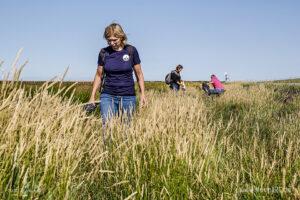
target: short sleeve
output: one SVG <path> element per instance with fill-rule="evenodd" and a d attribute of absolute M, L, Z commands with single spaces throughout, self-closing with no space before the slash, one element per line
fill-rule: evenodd
<path fill-rule="evenodd" d="M 141 62 L 138 51 L 137 50 L 134 46 L 133 49 L 133 56 L 132 54 L 133 58 L 133 65 L 136 65 L 141 63 Z"/>
<path fill-rule="evenodd" d="M 104 49 L 101 49 L 98 56 L 98 66 L 104 66 L 104 55 L 105 57 Z"/>

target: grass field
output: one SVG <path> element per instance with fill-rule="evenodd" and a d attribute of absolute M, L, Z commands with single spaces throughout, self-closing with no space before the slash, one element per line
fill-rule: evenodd
<path fill-rule="evenodd" d="M 300 83 L 300 78 L 295 78 L 294 79 L 290 79 L 278 80 L 272 82 L 276 83 Z"/>
<path fill-rule="evenodd" d="M 207 97 L 200 91 L 198 82 L 188 83 L 186 93 L 173 94 L 162 82 L 146 82 L 147 107 L 138 110 L 130 124 L 121 123 L 121 119 L 115 118 L 103 129 L 98 112 L 88 115 L 83 111 L 81 103 L 88 101 L 92 83 L 85 83 L 74 85 L 70 83 L 25 83 L 3 81 L 0 85 L 0 199 L 265 199 L 300 199 L 300 160 L 299 156 L 300 132 L 300 87 L 268 84 L 238 83 L 227 84 L 225 94 L 219 97 Z M 105 136 L 107 144 L 102 143 Z"/>

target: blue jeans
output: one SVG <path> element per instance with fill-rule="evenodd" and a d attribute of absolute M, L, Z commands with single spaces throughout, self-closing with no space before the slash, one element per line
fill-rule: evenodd
<path fill-rule="evenodd" d="M 175 91 L 177 91 L 175 92 L 179 91 L 180 87 L 179 84 L 173 82 L 170 84 L 170 88 Z"/>
<path fill-rule="evenodd" d="M 224 89 L 217 88 L 215 89 L 209 89 L 208 93 L 209 95 L 214 94 L 220 94 L 224 92 Z"/>
<path fill-rule="evenodd" d="M 103 123 L 105 124 L 111 117 L 116 116 L 120 116 L 118 115 L 123 114 L 127 115 L 129 121 L 135 109 L 136 105 L 136 96 L 119 96 L 102 93 L 100 96 L 100 111 Z"/>

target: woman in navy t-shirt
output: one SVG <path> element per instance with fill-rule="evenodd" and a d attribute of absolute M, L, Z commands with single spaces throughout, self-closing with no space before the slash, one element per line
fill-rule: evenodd
<path fill-rule="evenodd" d="M 144 80 L 143 73 L 141 68 L 139 54 L 135 47 L 127 44 L 126 45 L 127 37 L 120 25 L 116 23 L 113 23 L 105 28 L 104 37 L 107 41 L 109 46 L 100 50 L 98 61 L 98 67 L 95 75 L 91 97 L 89 102 L 94 104 L 96 93 L 99 87 L 103 86 L 100 98 L 100 112 L 104 123 L 111 117 L 120 113 L 118 112 L 126 113 L 127 117 L 131 117 L 132 113 L 135 109 L 136 105 L 136 99 L 134 85 L 133 73 L 134 71 L 140 90 L 140 105 L 143 106 L 146 102 L 144 91 Z"/>

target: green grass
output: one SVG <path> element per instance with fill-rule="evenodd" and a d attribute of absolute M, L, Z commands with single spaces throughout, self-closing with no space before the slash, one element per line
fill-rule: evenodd
<path fill-rule="evenodd" d="M 138 111 L 130 124 L 120 123 L 120 119 L 115 119 L 103 130 L 98 113 L 86 116 L 79 103 L 88 101 L 92 85 L 88 83 L 78 83 L 72 87 L 72 83 L 58 83 L 48 84 L 28 82 L 23 84 L 17 83 L 4 85 L 0 83 L 0 170 L 0 195 L 2 199 L 124 199 L 128 197 L 135 199 L 284 199 L 296 199 L 300 197 L 299 158 L 300 108 L 299 87 L 267 84 L 226 84 L 226 93 L 218 97 L 207 97 L 199 88 L 201 82 L 188 82 L 186 93 L 173 94 L 163 82 L 146 82 L 147 107 Z M 103 134 L 111 139 L 103 145 Z"/>
<path fill-rule="evenodd" d="M 271 82 L 278 83 L 300 83 L 300 78 L 294 78 L 292 79 L 277 80 Z"/>

